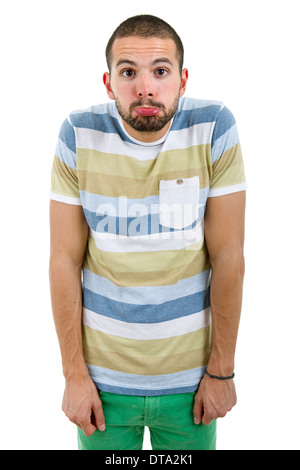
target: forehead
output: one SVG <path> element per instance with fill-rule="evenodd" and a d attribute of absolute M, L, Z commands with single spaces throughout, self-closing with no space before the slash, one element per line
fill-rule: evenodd
<path fill-rule="evenodd" d="M 157 60 L 159 58 L 168 58 L 173 63 L 178 62 L 175 43 L 172 39 L 152 38 L 145 38 L 134 36 L 116 39 L 112 48 L 112 66 L 116 66 L 119 61 L 127 59 L 136 62 L 141 62 Z"/>

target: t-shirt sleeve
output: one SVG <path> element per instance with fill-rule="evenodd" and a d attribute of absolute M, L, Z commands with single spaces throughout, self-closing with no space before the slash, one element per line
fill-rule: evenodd
<path fill-rule="evenodd" d="M 244 166 L 241 148 L 235 117 L 227 107 L 223 107 L 217 117 L 213 133 L 211 150 L 212 168 L 212 172 L 208 197 L 212 197 L 224 195 L 245 190 L 247 187 L 245 175 Z"/>
<path fill-rule="evenodd" d="M 69 119 L 66 119 L 63 123 L 60 130 L 52 167 L 51 177 L 50 198 L 57 201 L 75 205 L 81 205 L 80 193 L 76 168 L 76 141 L 74 129 Z"/>

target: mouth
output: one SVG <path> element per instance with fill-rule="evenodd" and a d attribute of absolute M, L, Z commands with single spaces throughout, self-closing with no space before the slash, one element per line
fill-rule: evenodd
<path fill-rule="evenodd" d="M 138 107 L 134 109 L 135 113 L 139 116 L 156 116 L 158 113 L 159 115 L 160 110 L 159 108 L 144 106 L 140 107 Z"/>

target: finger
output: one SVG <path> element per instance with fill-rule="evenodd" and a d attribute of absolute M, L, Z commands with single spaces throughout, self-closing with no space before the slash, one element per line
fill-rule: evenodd
<path fill-rule="evenodd" d="M 100 398 L 96 400 L 96 401 L 93 405 L 93 411 L 94 423 L 96 426 L 100 431 L 104 431 L 105 429 L 105 419 L 103 411 L 102 404 Z"/>
<path fill-rule="evenodd" d="M 210 412 L 208 408 L 204 408 L 204 411 L 202 419 L 202 423 L 207 426 L 211 424 L 213 420 L 217 418 L 217 414 L 212 412 Z"/>
<path fill-rule="evenodd" d="M 203 404 L 202 400 L 195 400 L 193 411 L 194 418 L 194 422 L 195 424 L 199 424 L 201 422 L 203 414 Z"/>
<path fill-rule="evenodd" d="M 78 421 L 77 424 L 82 430 L 87 437 L 89 437 L 95 432 L 97 428 L 91 421 L 91 419 L 88 421 Z"/>

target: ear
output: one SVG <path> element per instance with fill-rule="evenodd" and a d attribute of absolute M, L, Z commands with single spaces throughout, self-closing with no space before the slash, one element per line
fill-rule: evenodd
<path fill-rule="evenodd" d="M 110 80 L 110 76 L 108 72 L 105 72 L 103 76 L 103 82 L 107 92 L 109 98 L 113 100 L 115 100 L 115 98 L 111 87 Z"/>
<path fill-rule="evenodd" d="M 181 79 L 180 96 L 180 97 L 183 96 L 186 90 L 187 83 L 188 77 L 188 68 L 187 70 L 186 68 L 182 70 Z"/>

